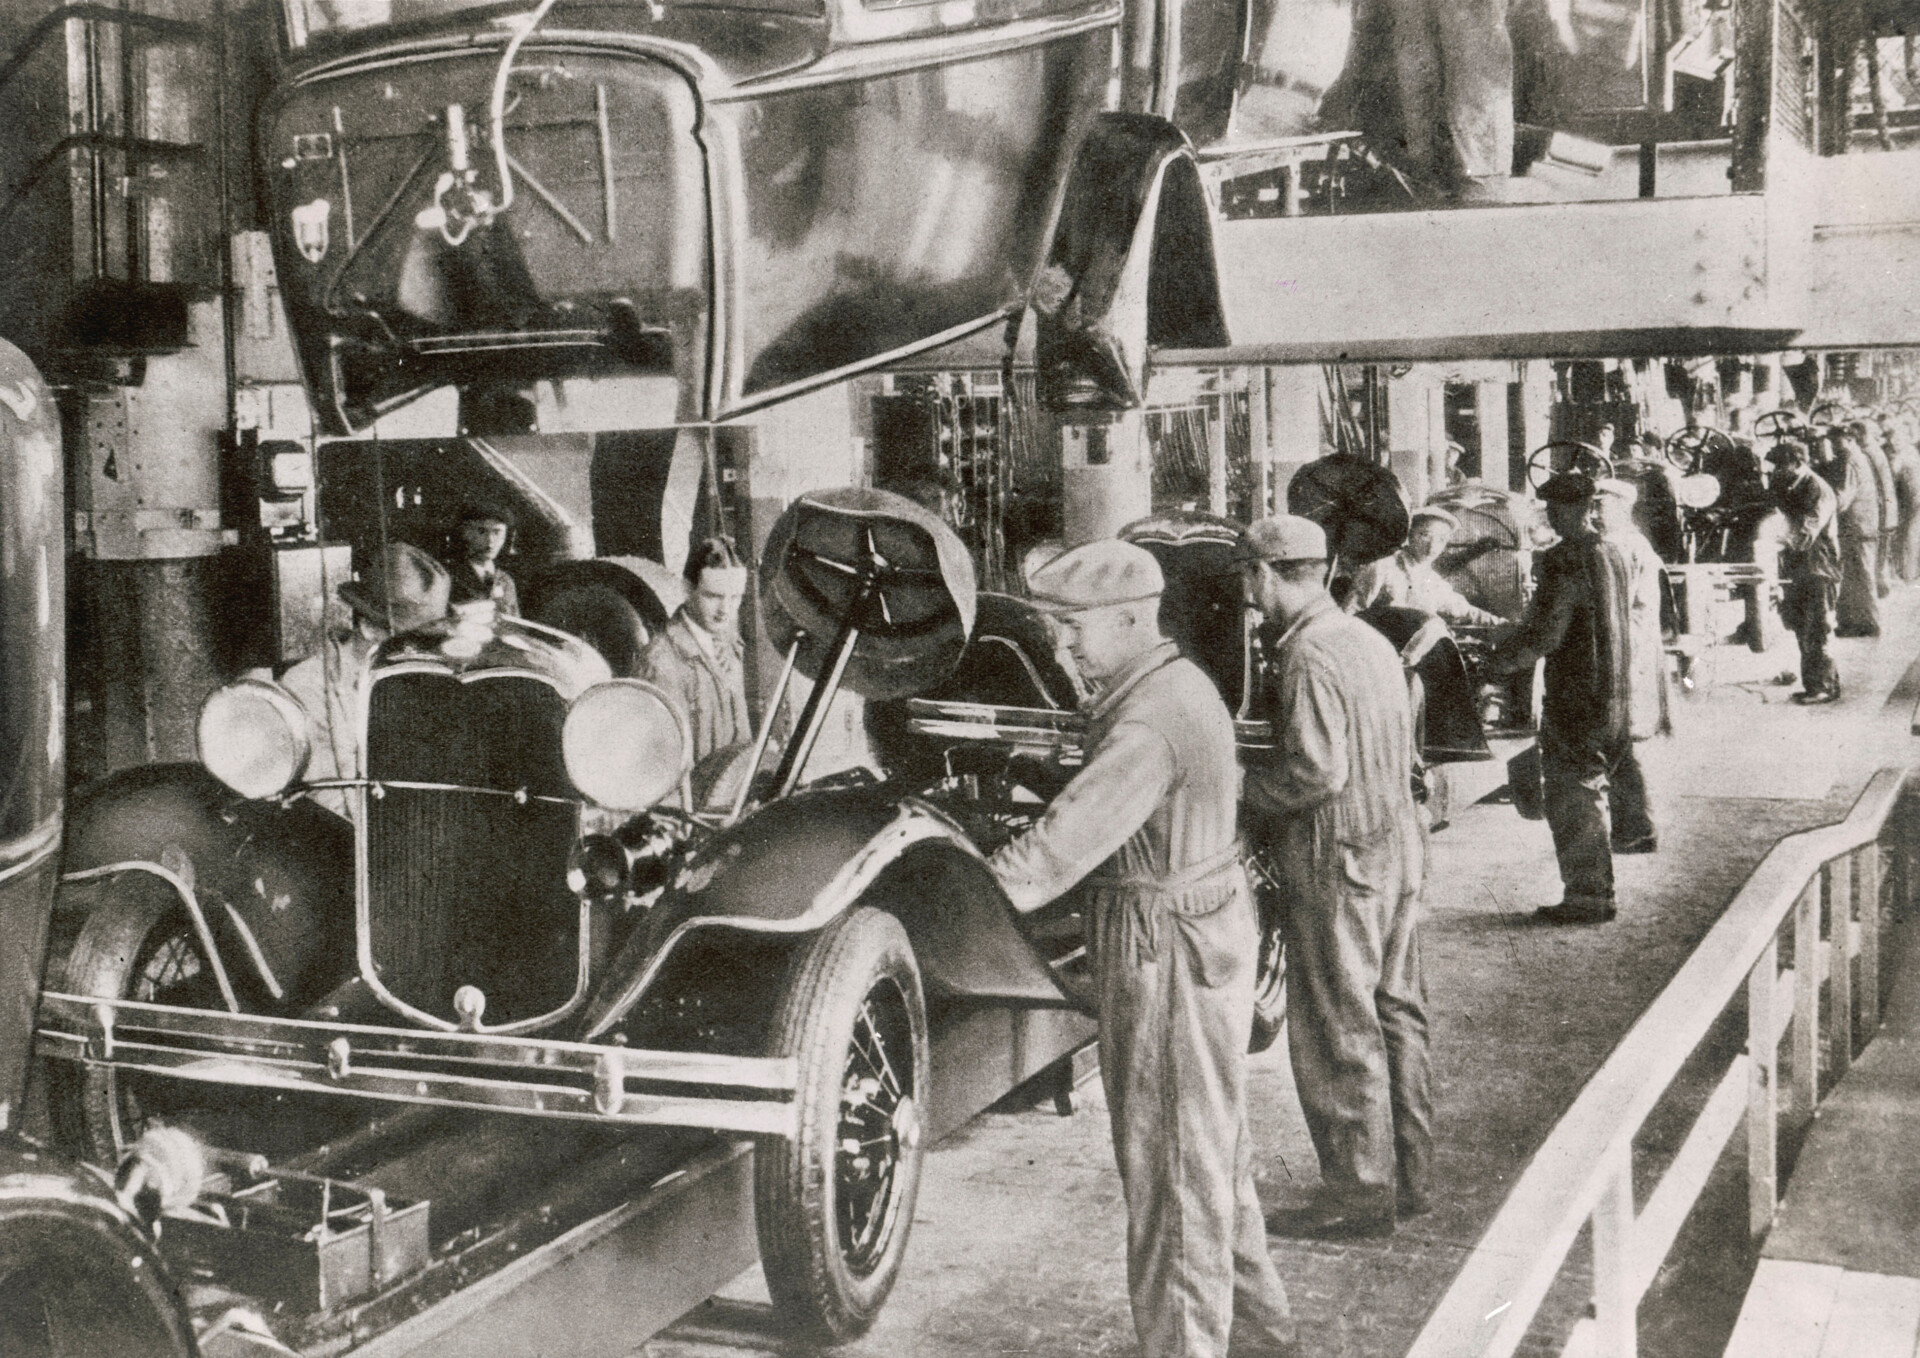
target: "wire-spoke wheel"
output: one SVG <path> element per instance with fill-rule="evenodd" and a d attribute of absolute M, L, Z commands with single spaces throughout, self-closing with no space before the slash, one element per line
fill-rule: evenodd
<path fill-rule="evenodd" d="M 893 1287 L 906 1246 L 920 1176 L 929 1057 L 920 974 L 904 929 L 889 913 L 860 906 L 807 942 L 775 1021 L 769 1052 L 797 1059 L 797 1137 L 765 1139 L 756 1153 L 756 1215 L 761 1255 L 772 1299 L 795 1331 L 829 1343 L 847 1342 L 868 1330 Z"/>
<path fill-rule="evenodd" d="M 64 985 L 68 993 L 205 1009 L 223 1007 L 213 975 L 187 913 L 168 886 L 135 877 L 91 915 L 82 927 L 67 961 Z M 75 1155 L 100 1164 L 112 1166 L 139 1137 L 153 1115 L 169 1113 L 186 1093 L 179 1082 L 126 1074 L 107 1067 L 52 1060 L 49 1064 L 49 1110 L 58 1139 Z"/>

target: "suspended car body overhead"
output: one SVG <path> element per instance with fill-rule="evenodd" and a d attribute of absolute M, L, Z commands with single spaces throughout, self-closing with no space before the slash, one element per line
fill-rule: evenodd
<path fill-rule="evenodd" d="M 1116 0 L 1022 0 L 1007 6 L 906 6 L 847 0 L 749 0 L 721 5 L 407 3 L 342 5 L 286 0 L 294 65 L 264 113 L 259 143 L 281 288 L 310 389 L 325 425 L 344 433 L 431 387 L 510 391 L 542 378 L 671 379 L 681 419 L 719 418 L 993 323 L 1022 309 L 1045 252 L 1076 151 L 1105 104 L 1120 7 Z"/>

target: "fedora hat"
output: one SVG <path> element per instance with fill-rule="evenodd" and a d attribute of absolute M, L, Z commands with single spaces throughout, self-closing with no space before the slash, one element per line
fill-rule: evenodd
<path fill-rule="evenodd" d="M 394 633 L 409 631 L 444 617 L 448 610 L 451 581 L 448 572 L 433 556 L 410 543 L 389 543 L 379 557 L 362 571 L 360 580 L 339 586 L 338 595 L 356 614 Z"/>

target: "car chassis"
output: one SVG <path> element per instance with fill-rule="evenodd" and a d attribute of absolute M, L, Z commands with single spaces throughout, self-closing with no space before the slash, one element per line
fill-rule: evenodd
<path fill-rule="evenodd" d="M 111 1163 L 149 1118 L 196 1126 L 207 1088 L 327 1095 L 548 1119 L 758 1136 L 756 1214 L 770 1286 L 794 1328 L 831 1341 L 859 1334 L 878 1313 L 903 1253 L 925 1138 L 982 1106 L 1036 1066 L 930 1114 L 928 998 L 946 1014 L 1074 1008 L 1075 927 L 1027 932 L 988 871 L 981 843 L 1044 808 L 1038 796 L 982 808 L 978 775 L 896 783 L 855 771 L 800 784 L 833 694 L 846 686 L 883 707 L 950 674 L 969 643 L 975 598 L 966 552 L 939 521 L 885 492 L 845 490 L 802 496 L 775 527 L 762 568 L 785 661 L 774 703 L 798 673 L 816 679 L 793 736 L 770 774 L 767 730 L 744 756 L 729 806 L 691 802 L 685 725 L 659 690 L 609 673 L 586 645 L 537 624 L 473 613 L 384 642 L 356 699 L 369 754 L 366 776 L 256 790 L 217 734 L 222 702 L 255 717 L 293 701 L 278 687 L 248 679 L 215 694 L 202 718 L 202 752 L 227 785 L 196 765 L 131 770 L 76 802 L 59 906 L 72 947 L 51 963 L 37 1021 L 56 1124 L 83 1155 Z M 547 817 L 566 828 L 567 910 L 548 910 L 536 933 L 513 935 L 516 915 L 540 915 L 547 902 L 507 884 L 493 912 L 457 862 L 424 864 L 460 880 L 444 890 L 417 876 L 413 898 L 392 893 L 393 825 L 436 832 L 408 852 L 460 844 L 443 827 L 463 807 L 497 843 L 491 870 L 561 862 L 527 827 Z M 429 760 L 473 737 L 522 755 L 545 734 L 590 751 L 568 767 L 573 788 L 517 764 L 514 778 L 453 779 L 381 754 L 382 715 L 412 683 L 444 705 L 473 702 L 463 721 L 415 741 Z M 410 955 L 382 931 L 382 914 L 412 910 L 440 934 Z M 517 740 L 498 718 L 501 692 L 533 696 Z M 605 736 L 607 713 L 645 716 L 637 741 Z M 311 799 L 326 789 L 347 794 L 351 831 Z M 525 943 L 557 936 L 568 912 L 578 935 L 565 947 Z M 1071 1019 L 1068 1051 L 1091 1035 L 1085 1019 Z M 504 1021 L 488 1024 L 489 992 L 502 999 Z M 338 868 L 350 833 L 352 884 Z M 461 960 L 422 972 L 437 950 Z M 938 742 L 936 722 L 911 739 Z M 676 788 L 688 807 L 659 805 Z"/>

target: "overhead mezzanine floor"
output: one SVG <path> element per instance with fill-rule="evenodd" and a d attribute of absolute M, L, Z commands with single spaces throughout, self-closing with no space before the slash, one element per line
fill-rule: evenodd
<path fill-rule="evenodd" d="M 1821 158 L 1790 150 L 1774 154 L 1765 192 L 1584 202 L 1556 202 L 1356 215 L 1269 217 L 1217 222 L 1216 246 L 1232 344 L 1224 351 L 1159 350 L 1156 362 L 1171 365 L 1653 356 L 1904 345 L 1920 336 L 1920 150 Z M 1212 168 L 1218 178 L 1234 174 L 1229 158 Z"/>

